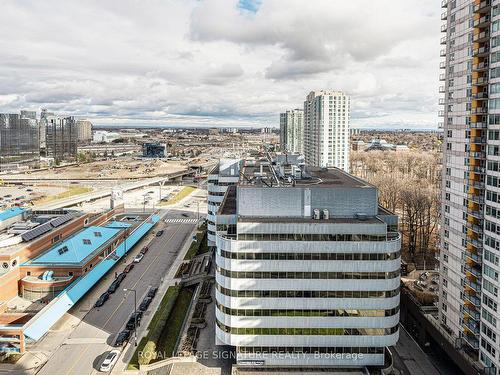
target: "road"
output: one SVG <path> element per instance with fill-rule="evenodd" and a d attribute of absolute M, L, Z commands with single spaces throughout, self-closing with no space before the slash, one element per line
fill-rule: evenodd
<path fill-rule="evenodd" d="M 74 309 L 90 309 L 83 319 L 65 340 L 63 344 L 56 349 L 48 361 L 37 374 L 44 375 L 87 375 L 96 373 L 102 361 L 102 355 L 109 350 L 118 332 L 122 330 L 134 308 L 134 297 L 132 292 L 127 293 L 123 292 L 123 288 L 136 289 L 138 305 L 151 285 L 158 286 L 173 264 L 178 253 L 194 228 L 195 223 L 171 223 L 167 224 L 163 222 L 165 233 L 160 237 L 153 237 L 148 252 L 142 261 L 136 265 L 123 281 L 120 287 L 101 308 L 91 308 L 96 298 L 95 293 L 84 298 Z M 140 249 L 139 245 L 132 253 L 127 255 L 127 260 L 121 262 L 116 271 L 120 272 Z M 169 218 L 177 217 L 181 218 L 183 213 L 192 216 L 193 212 L 171 210 L 167 216 Z M 148 310 L 143 319 L 154 312 Z M 111 283 L 112 277 L 106 281 L 106 287 Z"/>

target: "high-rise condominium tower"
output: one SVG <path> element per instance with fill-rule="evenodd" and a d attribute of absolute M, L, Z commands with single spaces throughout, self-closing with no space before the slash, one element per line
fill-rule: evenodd
<path fill-rule="evenodd" d="M 282 151 L 286 151 L 294 153 L 303 153 L 304 131 L 304 126 L 303 109 L 292 109 L 280 114 L 280 146 Z"/>
<path fill-rule="evenodd" d="M 279 367 L 284 372 L 287 368 L 302 369 L 306 367 L 361 367 L 384 364 L 385 348 L 396 343 L 399 336 L 400 239 L 396 216 L 378 206 L 376 188 L 336 168 L 305 167 L 299 155 L 271 155 L 262 160 L 243 160 L 238 184 L 228 187 L 216 215 L 216 343 L 236 347 L 238 366 L 257 367 L 270 366 Z"/>
<path fill-rule="evenodd" d="M 442 68 L 440 92 L 445 96 L 439 101 L 444 107 L 440 113 L 444 118 L 442 125 L 444 129 L 441 238 L 440 245 L 440 287 L 439 314 L 440 322 L 453 337 L 454 344 L 459 346 L 475 360 L 480 361 L 490 374 L 498 373 L 500 366 L 500 311 L 498 307 L 499 276 L 500 272 L 500 31 L 500 0 L 443 0 L 442 27 Z"/>
<path fill-rule="evenodd" d="M 350 112 L 350 97 L 341 92 L 333 91 L 314 91 L 308 95 L 304 104 L 304 152 L 306 164 L 319 167 L 337 167 L 345 171 L 349 171 L 349 134 Z"/>

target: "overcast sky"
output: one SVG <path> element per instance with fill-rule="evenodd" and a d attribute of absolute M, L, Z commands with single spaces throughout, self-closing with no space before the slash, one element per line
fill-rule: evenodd
<path fill-rule="evenodd" d="M 0 112 L 17 112 L 22 108 L 37 110 L 47 108 L 58 113 L 88 117 L 98 124 L 146 124 L 223 126 L 279 126 L 279 112 L 289 108 L 301 108 L 308 91 L 323 89 L 342 90 L 352 96 L 352 127 L 435 128 L 437 123 L 439 75 L 440 2 L 435 0 L 176 0 L 85 0 L 0 0 Z"/>

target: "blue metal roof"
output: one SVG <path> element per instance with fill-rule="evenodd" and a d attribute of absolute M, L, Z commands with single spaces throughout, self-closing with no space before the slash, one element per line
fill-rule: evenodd
<path fill-rule="evenodd" d="M 131 224 L 119 221 L 114 221 L 107 224 L 106 223 L 106 227 L 111 228 L 127 228 L 131 227 Z"/>
<path fill-rule="evenodd" d="M 81 262 L 108 241 L 118 234 L 122 230 L 118 228 L 111 228 L 96 226 L 92 226 L 86 228 L 59 244 L 53 247 L 43 254 L 29 262 L 31 264 L 68 264 L 79 263 Z"/>
<path fill-rule="evenodd" d="M 7 210 L 0 212 L 0 221 L 3 221 L 11 218 L 21 214 L 25 211 L 23 208 L 18 207 L 14 207 Z"/>

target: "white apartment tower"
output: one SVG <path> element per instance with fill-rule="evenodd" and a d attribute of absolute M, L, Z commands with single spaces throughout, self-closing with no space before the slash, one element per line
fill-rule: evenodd
<path fill-rule="evenodd" d="M 304 113 L 302 109 L 292 109 L 280 114 L 280 144 L 281 150 L 293 153 L 298 153 L 303 154 L 304 130 L 304 119 L 303 115 Z"/>
<path fill-rule="evenodd" d="M 212 249 L 215 245 L 215 239 L 216 229 L 215 218 L 220 205 L 223 199 L 228 186 L 234 185 L 239 181 L 240 171 L 240 159 L 221 159 L 219 162 L 209 173 L 207 181 L 207 201 L 208 205 L 207 220 L 207 232 L 208 246 Z"/>
<path fill-rule="evenodd" d="M 441 18 L 444 22 L 441 29 L 443 33 L 441 56 L 443 60 L 440 66 L 443 70 L 440 79 L 443 83 L 439 90 L 443 95 L 439 102 L 443 107 L 439 114 L 445 118 L 440 125 L 444 128 L 441 231 L 440 252 L 440 286 L 439 313 L 440 323 L 452 336 L 453 343 L 474 360 L 480 362 L 488 374 L 498 374 L 500 366 L 500 315 L 499 304 L 500 243 L 500 0 L 443 0 L 441 4 L 444 9 Z"/>
<path fill-rule="evenodd" d="M 397 216 L 379 207 L 377 189 L 337 168 L 329 169 L 290 164 L 296 156 L 283 155 L 259 160 L 243 160 L 238 185 L 228 187 L 216 217 L 216 344 L 236 347 L 237 367 L 276 367 L 283 371 L 310 368 L 360 368 L 383 365 L 387 347 L 398 342 L 400 267 L 400 239 Z"/>
<path fill-rule="evenodd" d="M 304 104 L 304 152 L 306 164 L 319 167 L 336 167 L 348 172 L 349 170 L 349 157 L 350 97 L 342 92 L 334 91 L 313 91 L 308 95 Z"/>

